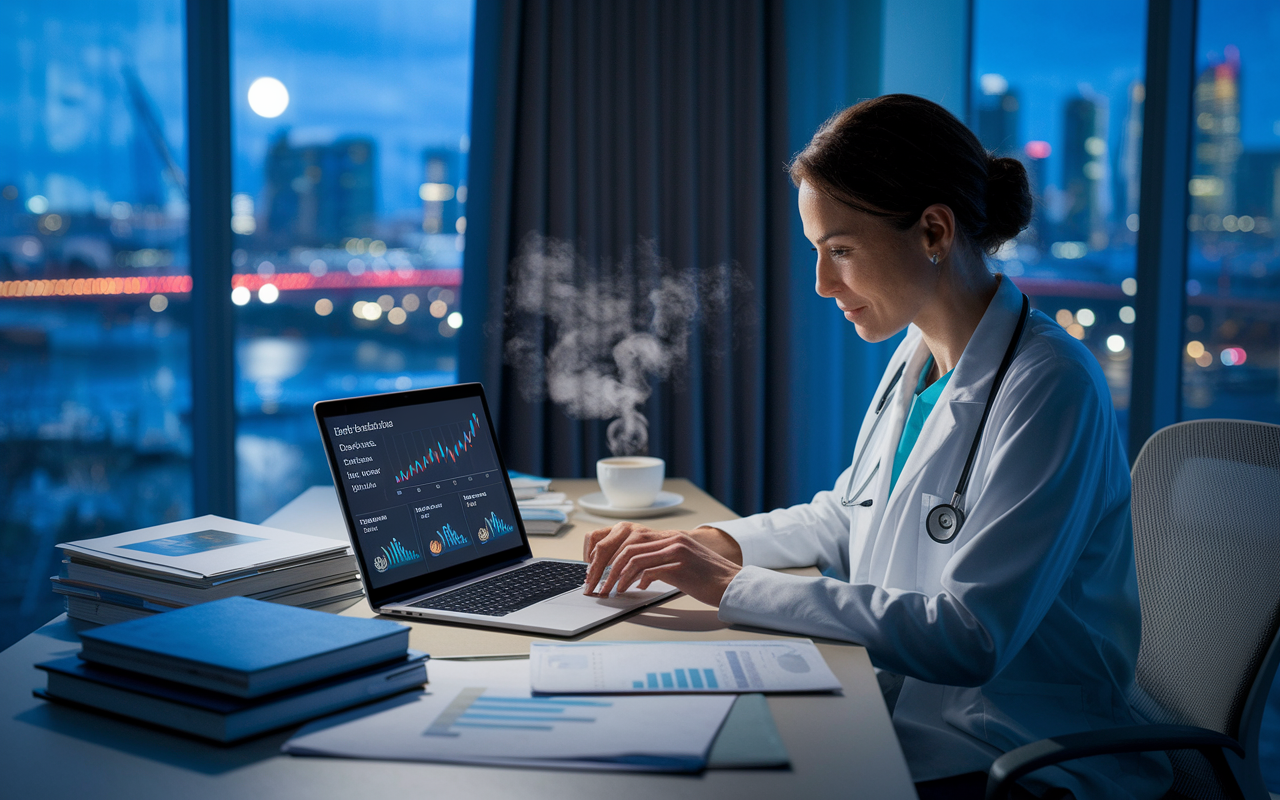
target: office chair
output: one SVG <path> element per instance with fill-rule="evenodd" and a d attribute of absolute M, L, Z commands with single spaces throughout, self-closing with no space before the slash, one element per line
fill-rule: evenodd
<path fill-rule="evenodd" d="M 1151 436 L 1133 466 L 1132 516 L 1142 627 L 1136 674 L 1138 710 L 1155 724 L 1074 733 L 1036 741 L 1000 756 L 989 770 L 986 798 L 1004 800 L 1015 780 L 1039 768 L 1086 756 L 1166 750 L 1174 767 L 1174 782 L 1165 800 L 1213 798 L 1272 800 L 1260 776 L 1259 731 L 1266 698 L 1280 658 L 1277 630 L 1280 621 L 1280 425 L 1233 420 L 1204 420 L 1175 424 Z"/>

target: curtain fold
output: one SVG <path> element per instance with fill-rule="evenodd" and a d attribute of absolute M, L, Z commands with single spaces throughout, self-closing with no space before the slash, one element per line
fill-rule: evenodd
<path fill-rule="evenodd" d="M 687 477 L 741 514 L 787 500 L 771 488 L 786 486 L 787 444 L 779 440 L 787 415 L 787 346 L 777 338 L 790 328 L 787 299 L 791 195 L 784 170 L 788 154 L 781 0 L 629 0 L 478 0 L 467 250 L 465 254 L 460 379 L 485 382 L 508 467 L 554 476 L 594 476 L 594 461 L 608 455 L 607 420 L 579 420 L 532 389 L 563 354 L 564 327 L 546 315 L 516 312 L 512 300 L 513 263 L 534 244 L 572 247 L 572 276 L 577 286 L 599 286 L 631 299 L 630 316 L 639 329 L 653 313 L 649 299 L 669 276 L 685 281 L 700 309 L 669 375 L 650 379 L 651 394 L 641 407 L 648 422 L 648 453 L 667 459 L 669 477 Z M 607 325 L 584 325 L 574 334 L 606 349 L 619 334 Z M 518 336 L 544 364 L 511 363 L 507 341 Z"/>

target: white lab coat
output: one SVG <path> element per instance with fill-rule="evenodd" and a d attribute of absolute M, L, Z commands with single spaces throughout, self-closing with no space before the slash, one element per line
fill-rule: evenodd
<path fill-rule="evenodd" d="M 880 460 L 882 467 L 858 500 L 873 498 L 871 507 L 842 507 L 849 469 L 809 503 L 715 525 L 739 542 L 745 566 L 725 592 L 718 615 L 729 622 L 855 642 L 868 648 L 915 781 L 986 770 L 998 754 L 1050 735 L 1145 722 L 1130 707 L 1140 631 L 1139 601 L 1132 545 L 1129 472 L 1104 376 L 1090 353 L 1044 314 L 1034 310 L 988 421 L 962 505 L 967 518 L 954 541 L 940 545 L 925 532 L 924 517 L 936 503 L 950 502 L 997 370 L 1021 313 L 1021 292 L 1004 278 L 917 440 L 891 495 L 889 488 L 892 461 L 928 350 L 914 325 L 894 355 L 874 396 L 877 401 L 904 360 L 907 366 L 855 477 L 855 489 Z M 1172 780 L 1168 759 L 1160 754 L 1080 760 L 1034 773 L 1022 782 L 1037 793 L 1050 786 L 1068 787 L 1079 798 L 1160 796 Z M 829 577 L 797 577 L 772 569 L 816 565 Z M 875 417 L 874 402 L 865 415 L 857 447 L 861 448 Z"/>

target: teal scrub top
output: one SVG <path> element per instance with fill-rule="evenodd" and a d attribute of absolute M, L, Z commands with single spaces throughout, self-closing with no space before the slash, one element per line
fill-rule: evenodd
<path fill-rule="evenodd" d="M 930 356 L 922 370 L 915 389 L 915 395 L 895 454 L 889 490 L 891 493 L 928 417 L 946 386 L 954 370 L 948 372 L 931 385 L 926 386 L 926 380 L 935 360 Z"/>

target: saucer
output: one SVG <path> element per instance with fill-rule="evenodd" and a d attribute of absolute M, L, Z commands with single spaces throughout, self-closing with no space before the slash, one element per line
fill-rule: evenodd
<path fill-rule="evenodd" d="M 684 500 L 682 495 L 661 490 L 652 505 L 646 507 L 632 508 L 615 507 L 609 504 L 603 492 L 595 492 L 584 496 L 577 501 L 580 507 L 589 512 L 597 515 L 617 518 L 636 519 L 660 516 L 679 506 Z"/>

